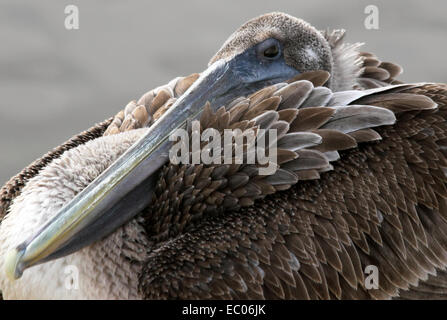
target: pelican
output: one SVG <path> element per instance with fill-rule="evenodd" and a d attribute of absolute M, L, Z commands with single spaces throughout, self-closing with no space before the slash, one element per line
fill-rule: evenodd
<path fill-rule="evenodd" d="M 321 32 L 302 20 L 283 13 L 269 13 L 248 21 L 229 37 L 201 73 L 177 78 L 131 102 L 115 116 L 81 133 L 37 160 L 9 181 L 0 191 L 0 289 L 4 299 L 354 299 L 447 298 L 447 172 L 447 85 L 428 83 L 404 84 L 395 78 L 403 71 L 398 65 L 381 61 L 372 54 L 360 51 L 360 45 L 344 43 L 344 31 Z M 277 147 L 276 171 L 269 175 L 260 175 L 261 164 L 175 164 L 169 161 L 170 134 L 179 127 L 192 132 L 191 122 L 194 118 L 200 122 L 201 129 L 214 128 L 222 133 L 225 129 L 275 129 L 277 133 L 271 140 Z M 378 273 L 377 287 L 368 286 L 365 268 L 374 266 Z"/>

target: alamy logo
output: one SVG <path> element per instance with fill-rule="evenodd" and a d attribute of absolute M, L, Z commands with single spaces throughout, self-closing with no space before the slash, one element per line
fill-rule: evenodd
<path fill-rule="evenodd" d="M 223 134 L 216 129 L 210 128 L 201 131 L 200 122 L 196 120 L 192 121 L 191 130 L 181 129 L 177 129 L 170 135 L 169 140 L 175 142 L 171 148 L 169 154 L 170 161 L 174 164 L 190 164 L 194 165 L 201 164 L 256 164 L 259 168 L 259 175 L 271 175 L 275 173 L 277 168 L 277 148 L 276 144 L 277 136 L 277 129 L 271 129 L 268 130 L 256 128 L 247 129 L 243 131 L 240 129 L 227 129 L 223 130 Z"/>
<path fill-rule="evenodd" d="M 66 289 L 69 290 L 78 290 L 79 288 L 79 271 L 76 265 L 69 265 L 64 268 L 65 279 L 64 284 Z"/>
<path fill-rule="evenodd" d="M 364 12 L 367 16 L 364 21 L 364 25 L 366 29 L 370 30 L 373 29 L 378 30 L 379 28 L 379 10 L 377 6 L 373 5 L 369 5 L 365 7 Z"/>
<path fill-rule="evenodd" d="M 374 289 L 378 289 L 379 287 L 379 274 L 378 267 L 374 265 L 369 265 L 367 266 L 366 266 L 364 271 L 367 276 L 365 279 L 365 288 L 368 290 Z"/>
<path fill-rule="evenodd" d="M 66 15 L 64 23 L 66 29 L 69 30 L 78 30 L 79 28 L 79 10 L 77 6 L 75 5 L 67 5 L 64 10 L 64 12 Z"/>

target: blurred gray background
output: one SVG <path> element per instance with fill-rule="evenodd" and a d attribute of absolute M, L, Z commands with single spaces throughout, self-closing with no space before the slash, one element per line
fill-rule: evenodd
<path fill-rule="evenodd" d="M 306 20 L 318 28 L 344 28 L 348 30 L 347 40 L 354 42 L 366 42 L 365 49 L 374 52 L 383 60 L 397 62 L 406 68 L 401 80 L 418 82 L 423 81 L 446 82 L 447 20 L 447 1 L 441 0 L 407 1 L 340 0 L 284 1 L 204 1 L 118 1 L 78 1 L 70 0 L 36 1 L 0 0 L 0 185 L 32 161 L 77 133 L 114 114 L 132 99 L 137 99 L 143 93 L 177 76 L 203 71 L 209 59 L 231 33 L 249 18 L 272 11 L 282 11 Z M 367 30 L 364 26 L 364 8 L 371 3 L 379 7 L 379 30 Z M 78 5 L 80 22 L 79 30 L 66 30 L 64 8 L 70 4 Z"/>

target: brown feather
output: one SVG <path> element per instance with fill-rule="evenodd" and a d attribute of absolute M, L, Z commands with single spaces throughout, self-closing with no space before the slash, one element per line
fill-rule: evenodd
<path fill-rule="evenodd" d="M 316 71 L 312 71 L 304 72 L 299 74 L 293 78 L 287 81 L 288 83 L 292 83 L 297 81 L 304 80 L 310 81 L 313 85 L 315 87 L 319 87 L 324 85 L 329 80 L 330 76 L 329 72 L 322 70 L 318 70 Z"/>
<path fill-rule="evenodd" d="M 307 108 L 299 110 L 298 114 L 295 120 L 291 124 L 290 131 L 294 132 L 299 131 L 308 131 L 317 129 L 328 121 L 335 112 L 335 110 L 330 108 L 320 107 L 313 108 Z"/>

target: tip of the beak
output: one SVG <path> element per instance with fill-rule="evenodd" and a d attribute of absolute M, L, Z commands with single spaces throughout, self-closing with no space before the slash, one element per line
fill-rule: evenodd
<path fill-rule="evenodd" d="M 23 269 L 23 264 L 21 263 L 21 259 L 24 253 L 24 250 L 18 250 L 18 248 L 9 251 L 7 254 L 5 261 L 5 270 L 7 277 L 11 280 L 15 280 L 19 279 L 22 275 L 24 268 Z"/>

